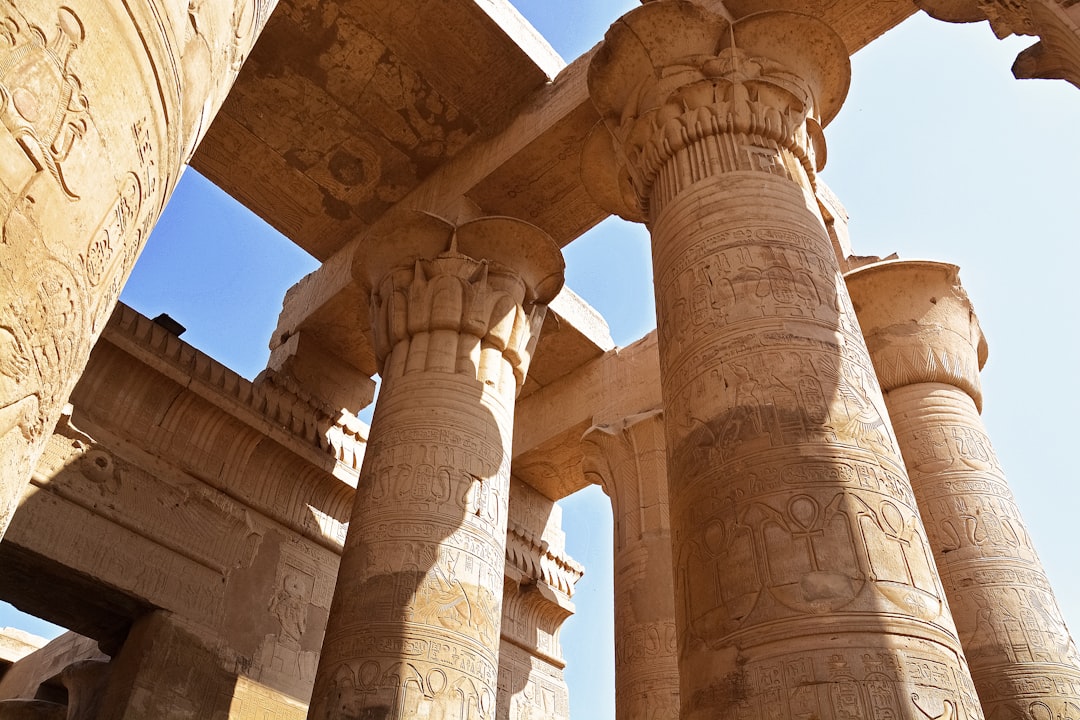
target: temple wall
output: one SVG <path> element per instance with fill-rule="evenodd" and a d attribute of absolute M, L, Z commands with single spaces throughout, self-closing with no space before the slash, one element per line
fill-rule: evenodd
<path fill-rule="evenodd" d="M 277 0 L 233 0 L 226 2 L 80 0 L 33 2 L 9 0 L 0 7 L 0 266 L 0 512 L 0 536 L 6 527 L 15 503 L 118 298 L 121 289 L 190 156 L 224 98 Z"/>
<path fill-rule="evenodd" d="M 180 710 L 209 718 L 304 718 L 333 592 L 351 487 L 333 473 L 348 476 L 340 448 L 311 445 L 301 424 L 277 441 L 271 437 L 270 405 L 238 402 L 244 391 L 213 391 L 180 372 L 186 355 L 189 369 L 217 365 L 173 337 L 151 353 L 152 344 L 137 342 L 146 322 L 123 309 L 94 353 L 63 421 L 50 439 L 0 550 L 0 581 L 6 600 L 115 648 L 102 717 L 149 718 Z M 504 591 L 504 645 L 512 646 L 506 671 L 516 695 L 540 684 L 567 704 L 557 629 L 574 608 L 568 599 L 582 569 L 567 557 L 555 503 L 515 480 L 512 485 Z M 279 407 L 289 394 L 278 391 Z"/>

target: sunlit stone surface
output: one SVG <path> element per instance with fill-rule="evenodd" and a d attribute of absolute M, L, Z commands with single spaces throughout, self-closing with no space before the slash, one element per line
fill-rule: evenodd
<path fill-rule="evenodd" d="M 978 694 L 988 718 L 1011 717 L 1048 718 L 1067 717 L 1080 706 L 1080 660 L 1018 508 L 979 415 L 983 401 L 978 373 L 987 357 L 987 345 L 954 265 L 925 261 L 889 261 L 862 267 L 845 277 L 875 365 L 905 461 Z"/>

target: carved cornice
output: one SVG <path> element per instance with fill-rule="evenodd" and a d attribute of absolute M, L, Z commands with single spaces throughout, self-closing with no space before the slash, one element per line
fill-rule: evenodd
<path fill-rule="evenodd" d="M 182 385 L 218 404 L 225 398 L 238 417 L 259 430 L 268 426 L 273 427 L 278 438 L 299 441 L 341 463 L 354 475 L 362 463 L 368 430 L 367 425 L 355 416 L 331 407 L 297 387 L 282 386 L 272 379 L 253 383 L 191 346 L 149 319 L 123 304 L 118 305 L 103 335 L 106 340 L 163 371 Z"/>
<path fill-rule="evenodd" d="M 586 144 L 582 168 L 584 182 L 600 205 L 630 220 L 645 221 L 684 186 L 708 176 L 739 170 L 779 173 L 811 188 L 816 170 L 824 165 L 824 142 L 820 127 L 836 113 L 846 92 L 849 75 L 847 51 L 839 37 L 818 20 L 794 13 L 774 12 L 749 16 L 731 24 L 689 2 L 667 0 L 648 4 L 627 14 L 612 26 L 590 66 L 588 89 L 602 120 Z"/>
<path fill-rule="evenodd" d="M 550 546 L 530 529 L 511 520 L 508 525 L 506 549 L 507 570 L 513 569 L 520 573 L 521 579 L 533 584 L 541 582 L 556 590 L 568 599 L 573 596 L 576 584 L 584 575 L 584 567 L 567 555 L 552 552 Z"/>
<path fill-rule="evenodd" d="M 1002 39 L 1010 35 L 1037 36 L 1039 40 L 1019 53 L 1012 67 L 1012 72 L 1017 79 L 1063 79 L 1080 88 L 1080 19 L 1074 11 L 1075 0 L 917 0 L 916 4 L 932 17 L 946 22 L 971 23 L 986 20 L 997 38 Z"/>

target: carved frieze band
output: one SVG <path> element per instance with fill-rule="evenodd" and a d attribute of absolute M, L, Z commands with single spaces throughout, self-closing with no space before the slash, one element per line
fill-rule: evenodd
<path fill-rule="evenodd" d="M 981 701 L 988 717 L 1068 717 L 1070 709 L 1080 708 L 1080 655 L 1069 633 L 1020 512 L 973 402 L 956 387 L 916 386 L 900 388 L 889 396 L 889 409 L 894 421 L 947 596 Z"/>
<path fill-rule="evenodd" d="M 945 348 L 920 345 L 879 348 L 875 347 L 875 343 L 868 339 L 868 344 L 880 385 L 885 392 L 909 385 L 924 383 L 941 383 L 954 386 L 964 391 L 980 406 L 982 398 L 978 359 L 970 348 L 955 351 Z"/>

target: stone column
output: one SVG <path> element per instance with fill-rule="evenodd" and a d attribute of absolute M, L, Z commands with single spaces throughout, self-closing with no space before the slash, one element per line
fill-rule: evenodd
<path fill-rule="evenodd" d="M 616 213 L 647 223 L 651 231 L 666 435 L 678 631 L 681 716 L 687 718 L 982 718 L 880 390 L 813 193 L 814 177 L 825 156 L 821 127 L 840 109 L 849 76 L 848 52 L 834 32 L 811 17 L 781 12 L 760 13 L 729 23 L 688 2 L 673 0 L 642 5 L 614 24 L 590 64 L 589 93 L 603 120 L 587 143 L 582 172 L 595 198 Z"/>
<path fill-rule="evenodd" d="M 679 713 L 679 689 L 665 444 L 662 412 L 655 411 L 629 417 L 617 425 L 592 427 L 583 438 L 585 476 L 595 476 L 612 501 L 615 524 L 614 559 L 616 720 L 676 720 Z"/>
<path fill-rule="evenodd" d="M 117 0 L 9 0 L 0 7 L 0 536 L 42 450 L 135 261 L 189 157 L 224 98 L 276 0 L 214 0 L 121 2 Z"/>
<path fill-rule="evenodd" d="M 862 267 L 846 277 L 925 522 L 929 538 L 978 693 L 988 718 L 1065 718 L 1080 712 L 1080 660 L 979 415 L 982 402 L 979 372 L 987 357 L 986 342 L 954 265 L 925 261 L 890 261 Z"/>
<path fill-rule="evenodd" d="M 309 714 L 312 719 L 437 717 L 452 720 L 495 717 L 514 399 L 524 379 L 547 304 L 562 286 L 563 263 L 559 250 L 547 235 L 529 224 L 506 218 L 484 218 L 454 228 L 430 216 L 422 216 L 392 237 L 369 238 L 359 251 L 357 272 L 371 289 L 373 336 L 382 382 L 330 614 Z"/>

